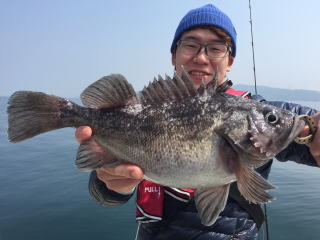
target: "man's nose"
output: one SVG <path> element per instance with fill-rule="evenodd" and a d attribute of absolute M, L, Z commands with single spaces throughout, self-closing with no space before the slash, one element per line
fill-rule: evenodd
<path fill-rule="evenodd" d="M 197 54 L 194 57 L 194 61 L 200 63 L 205 63 L 209 61 L 209 59 L 206 53 L 205 47 L 201 47 Z"/>

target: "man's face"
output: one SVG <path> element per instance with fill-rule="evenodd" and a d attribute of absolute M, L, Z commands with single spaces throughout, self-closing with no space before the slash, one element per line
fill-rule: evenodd
<path fill-rule="evenodd" d="M 178 46 L 176 50 L 172 55 L 172 64 L 175 66 L 177 74 L 180 76 L 182 75 L 182 67 L 188 72 L 193 81 L 196 88 L 198 88 L 202 82 L 206 84 L 214 78 L 217 67 L 218 69 L 219 78 L 218 81 L 218 85 L 223 83 L 225 74 L 230 71 L 234 58 L 227 53 L 223 58 L 208 58 L 203 48 L 199 54 L 195 56 L 187 55 L 182 52 L 180 47 Z M 214 33 L 208 29 L 203 29 L 199 28 L 185 32 L 181 37 L 180 40 L 189 40 L 205 45 L 211 43 L 220 42 L 224 41 Z"/>

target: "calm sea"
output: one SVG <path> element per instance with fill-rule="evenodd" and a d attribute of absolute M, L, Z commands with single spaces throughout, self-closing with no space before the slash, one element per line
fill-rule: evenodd
<path fill-rule="evenodd" d="M 79 240 L 92 239 L 109 239 L 113 240 L 134 239 L 136 228 L 134 199 L 122 206 L 116 207 L 105 207 L 97 205 L 90 197 L 87 189 L 88 173 L 79 172 L 73 165 L 77 149 L 77 144 L 74 138 L 74 129 L 63 129 L 47 133 L 17 144 L 9 143 L 6 139 L 7 117 L 5 111 L 7 98 L 0 98 L 0 234 L 0 240 L 51 240 L 75 239 Z M 269 219 L 269 233 L 272 240 L 282 240 L 320 239 L 320 209 L 317 205 L 320 201 L 320 169 L 296 164 L 292 162 L 280 163 L 275 160 L 269 181 L 279 188 L 270 192 L 278 199 L 267 205 L 267 211 Z M 320 102 L 304 102 L 305 105 L 320 109 Z"/>

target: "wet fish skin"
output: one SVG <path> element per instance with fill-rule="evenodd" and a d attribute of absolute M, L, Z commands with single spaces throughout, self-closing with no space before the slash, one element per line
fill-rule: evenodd
<path fill-rule="evenodd" d="M 212 166 L 212 158 L 216 159 L 220 157 L 209 155 L 213 152 L 216 153 L 220 149 L 230 148 L 229 152 L 235 150 L 226 142 L 222 142 L 221 137 L 233 142 L 238 142 L 244 146 L 234 146 L 238 151 L 236 155 L 242 156 L 244 163 L 248 157 L 261 160 L 263 164 L 277 153 L 270 156 L 260 152 L 260 148 L 254 147 L 247 133 L 250 127 L 246 112 L 274 111 L 272 107 L 263 105 L 258 110 L 256 102 L 235 97 L 222 93 L 213 98 L 209 97 L 201 99 L 190 99 L 181 104 L 167 103 L 154 106 L 137 107 L 133 110 L 122 109 L 113 116 L 106 117 L 114 124 L 118 126 L 93 131 L 98 132 L 95 138 L 103 147 L 125 161 L 134 162 L 143 168 L 147 177 L 157 182 L 161 181 L 161 178 L 171 179 L 175 171 L 180 178 L 183 173 L 197 172 L 197 168 L 203 175 L 205 169 L 209 171 L 217 168 Z M 280 111 L 281 115 L 287 114 L 287 120 L 288 126 L 284 125 L 280 128 L 275 128 L 273 132 L 271 127 L 267 132 L 264 126 L 260 127 L 268 134 L 272 135 L 268 144 L 273 148 L 273 141 L 277 147 L 281 146 L 277 139 L 281 134 L 281 128 L 290 132 L 293 124 L 293 114 Z M 181 179 L 181 183 L 173 182 L 178 187 L 185 187 L 186 179 Z M 260 125 L 259 121 L 265 124 L 265 120 L 263 116 L 255 119 L 256 125 Z M 223 144 L 217 150 L 211 147 L 219 144 Z M 126 115 L 131 111 L 136 116 Z M 173 163 L 177 166 L 185 166 L 176 169 Z M 106 132 L 106 135 L 100 136 L 102 132 Z M 229 111 L 236 108 L 240 108 L 236 111 Z M 281 143 L 283 148 L 287 145 Z"/>
<path fill-rule="evenodd" d="M 120 75 L 112 75 L 101 79 L 90 86 L 81 94 L 82 102 L 88 107 L 82 107 L 64 99 L 42 93 L 22 91 L 14 93 L 9 99 L 8 114 L 9 127 L 8 136 L 10 141 L 18 142 L 44 132 L 64 127 L 77 127 L 83 125 L 91 126 L 94 134 L 92 139 L 80 145 L 76 162 L 77 167 L 81 170 L 89 170 L 116 165 L 126 161 L 139 165 L 144 170 L 145 178 L 160 184 L 175 187 L 196 188 L 195 200 L 202 222 L 206 225 L 212 225 L 225 205 L 231 182 L 238 181 L 239 190 L 248 201 L 255 202 L 267 202 L 273 198 L 265 191 L 273 187 L 251 169 L 263 164 L 287 146 L 303 127 L 303 122 L 298 120 L 292 113 L 253 101 L 208 89 L 199 94 L 193 87 L 192 81 L 186 74 L 181 78 L 176 76 L 173 80 L 167 77 L 153 82 L 137 96 L 130 84 Z M 106 152 L 111 153 L 115 158 L 106 162 Z M 277 120 L 273 123 L 266 117 L 269 113 Z"/>

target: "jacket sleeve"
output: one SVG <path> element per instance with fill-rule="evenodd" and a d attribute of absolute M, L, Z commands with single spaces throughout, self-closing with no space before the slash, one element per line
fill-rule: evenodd
<path fill-rule="evenodd" d="M 97 178 L 96 171 L 92 171 L 89 180 L 89 190 L 90 194 L 97 202 L 98 203 L 102 205 L 113 206 L 119 205 L 125 203 L 131 198 L 134 193 L 128 194 L 121 194 L 111 190 L 106 187 L 105 183 L 101 181 Z"/>
<path fill-rule="evenodd" d="M 276 158 L 280 161 L 284 162 L 290 160 L 299 163 L 312 166 L 318 166 L 315 160 L 311 154 L 308 147 L 305 145 L 298 144 L 294 142 L 293 141 L 290 145 L 278 154 L 277 154 Z M 258 101 L 278 107 L 295 113 L 298 115 L 312 115 L 318 112 L 317 110 L 307 107 L 302 106 L 298 104 L 289 103 L 280 101 L 267 101 L 262 97 L 258 95 L 253 95 L 252 98 Z"/>

